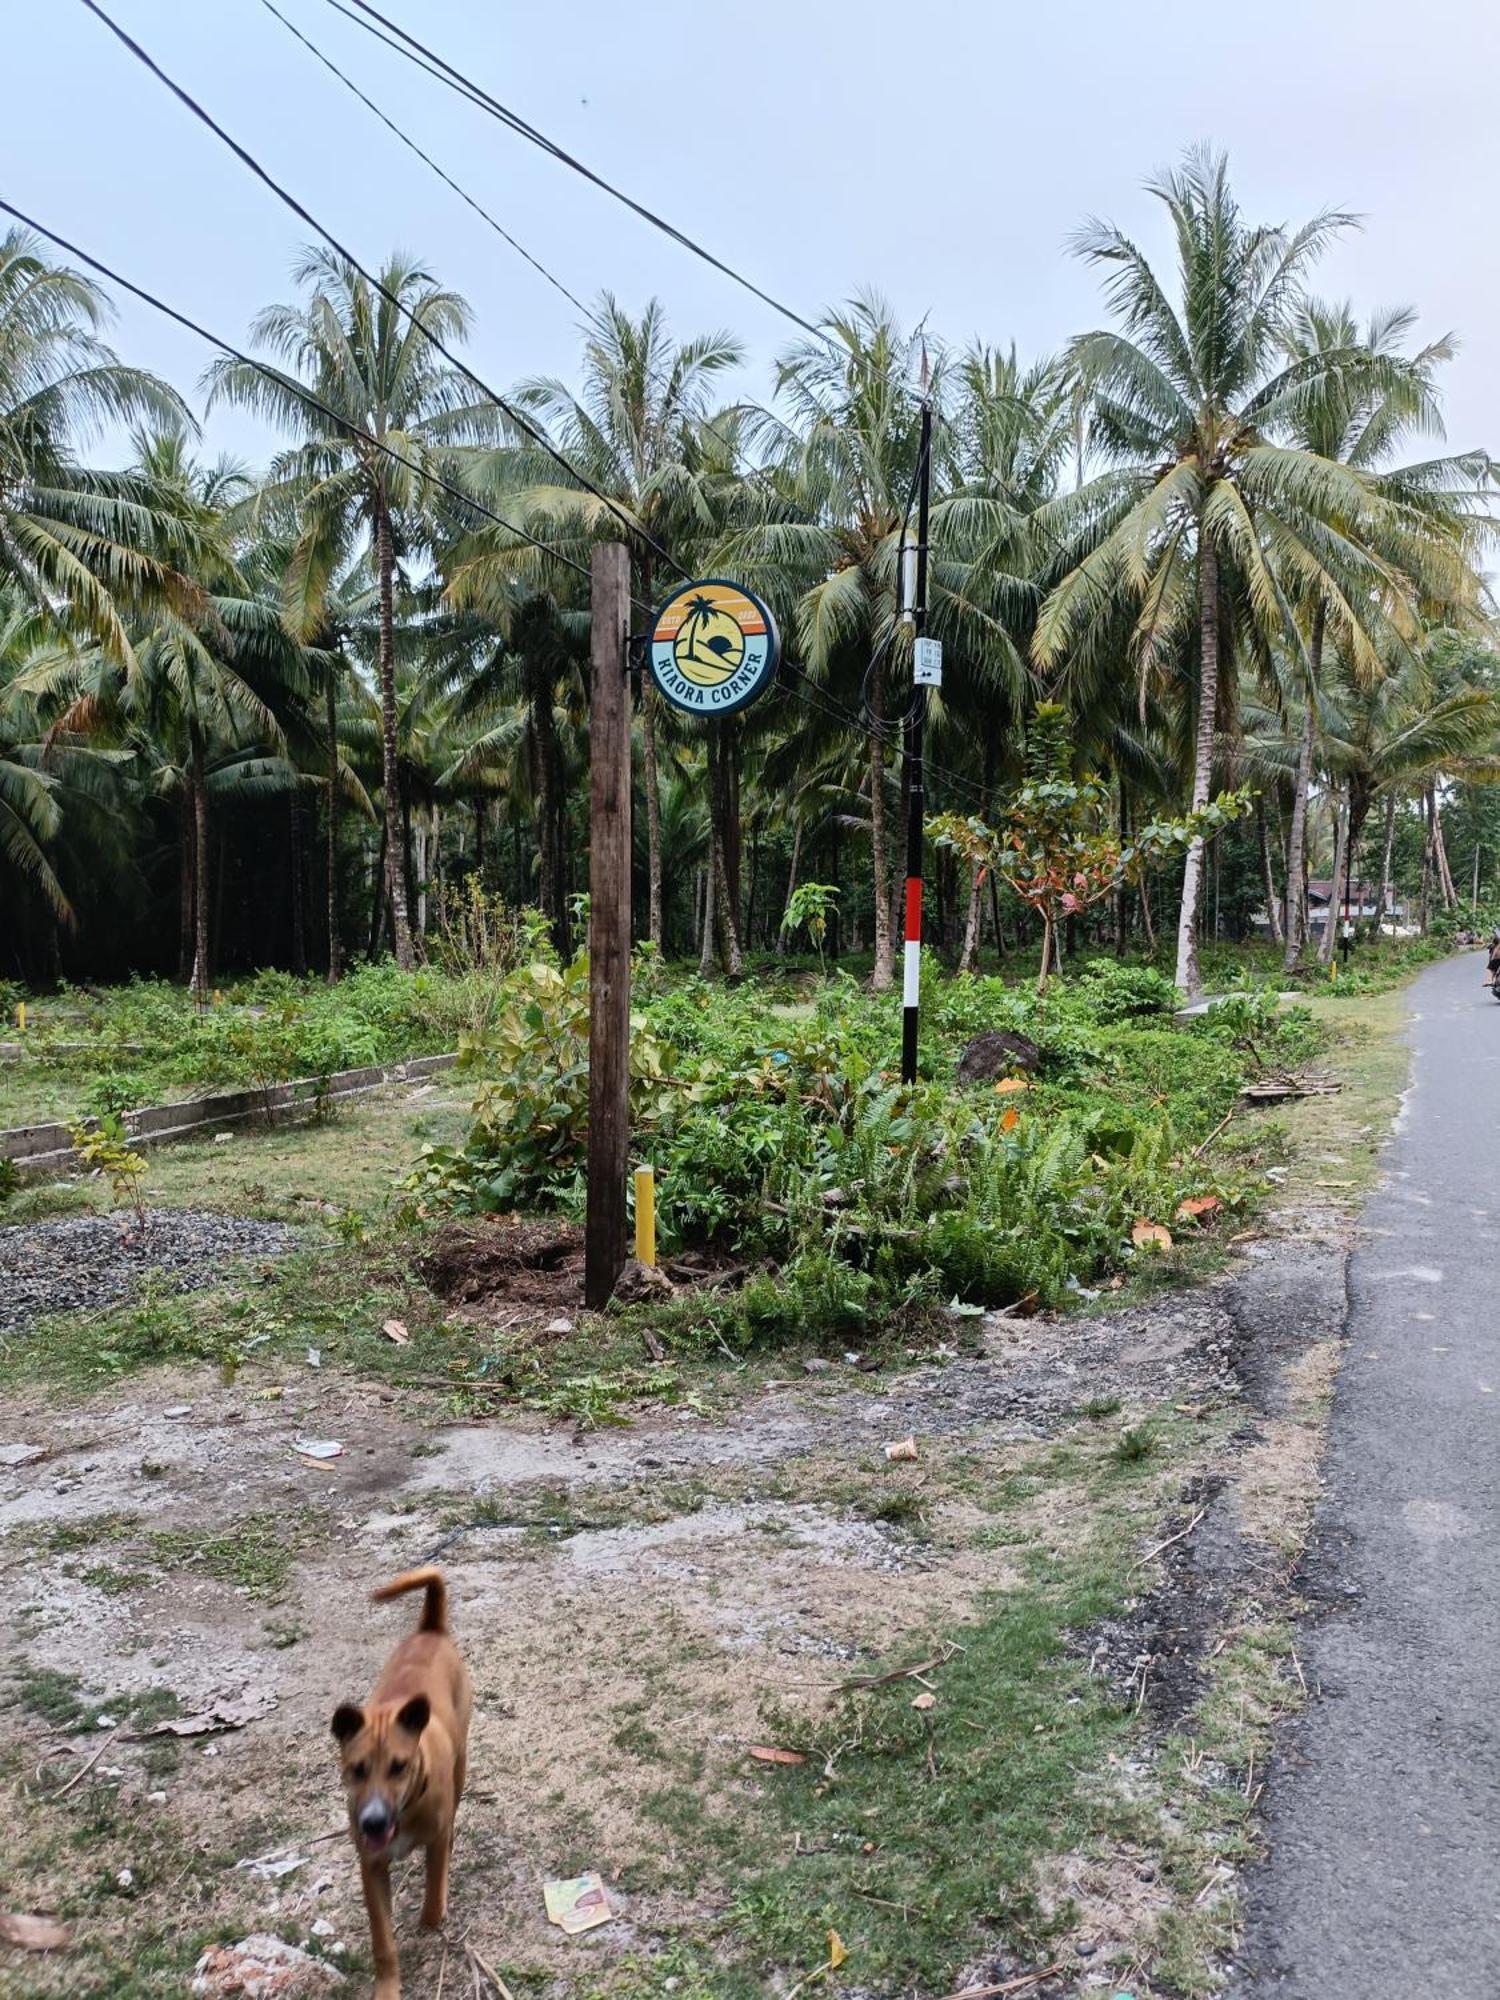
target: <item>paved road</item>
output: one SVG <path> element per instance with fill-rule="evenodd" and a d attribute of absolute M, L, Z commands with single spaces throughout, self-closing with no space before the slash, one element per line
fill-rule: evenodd
<path fill-rule="evenodd" d="M 1350 1347 L 1336 1398 L 1311 1580 L 1333 1606 L 1306 1634 L 1303 1667 L 1323 1692 L 1292 1734 L 1272 1787 L 1269 1860 L 1249 1880 L 1249 1920 L 1235 2000 L 1496 2000 L 1500 1995 L 1500 1006 L 1480 984 L 1484 961 L 1469 954 L 1427 970 L 1411 989 L 1414 1079 L 1388 1159 L 1389 1185 L 1371 1201 L 1350 1275 Z"/>

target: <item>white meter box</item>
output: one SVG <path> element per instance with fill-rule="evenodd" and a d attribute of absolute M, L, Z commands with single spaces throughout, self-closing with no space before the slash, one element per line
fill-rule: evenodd
<path fill-rule="evenodd" d="M 939 640 L 920 636 L 914 643 L 914 683 L 919 686 L 941 687 L 942 682 L 942 646 Z"/>

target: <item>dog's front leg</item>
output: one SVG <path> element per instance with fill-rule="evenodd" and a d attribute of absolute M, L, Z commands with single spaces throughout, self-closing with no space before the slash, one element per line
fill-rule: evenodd
<path fill-rule="evenodd" d="M 389 1868 L 361 1863 L 362 1886 L 369 1920 L 376 1977 L 375 2000 L 399 2000 L 400 1980 L 392 1910 L 392 1892 Z"/>
<path fill-rule="evenodd" d="M 451 1852 L 451 1835 L 444 1835 L 426 1848 L 426 1879 L 424 1901 L 420 1920 L 422 1927 L 432 1929 L 441 1926 L 445 1918 L 447 1909 L 449 1864 Z"/>

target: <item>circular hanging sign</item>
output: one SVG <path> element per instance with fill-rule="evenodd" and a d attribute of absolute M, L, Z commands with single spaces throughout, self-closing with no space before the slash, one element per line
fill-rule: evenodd
<path fill-rule="evenodd" d="M 724 715 L 742 709 L 765 692 L 774 677 L 780 652 L 777 628 L 769 608 L 752 593 L 725 579 L 706 579 L 681 586 L 656 609 L 649 637 L 649 667 L 655 686 L 670 704 L 688 713 Z"/>

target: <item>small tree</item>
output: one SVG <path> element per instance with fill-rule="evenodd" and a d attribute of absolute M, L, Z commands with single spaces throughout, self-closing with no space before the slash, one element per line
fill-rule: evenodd
<path fill-rule="evenodd" d="M 991 829 L 980 818 L 946 814 L 929 821 L 929 832 L 969 862 L 994 868 L 1042 919 L 1043 939 L 1038 991 L 1044 991 L 1056 961 L 1056 934 L 1060 920 L 1077 915 L 1125 886 L 1138 883 L 1146 871 L 1239 817 L 1250 806 L 1248 791 L 1225 793 L 1183 817 L 1151 821 L 1137 828 L 1123 843 L 1111 825 L 1109 788 L 1094 774 L 1074 777 L 1069 713 L 1060 703 L 1042 703 L 1035 709 L 1027 741 L 1027 779 L 1012 799 L 1003 828 Z"/>
<path fill-rule="evenodd" d="M 824 949 L 829 919 L 835 911 L 840 891 L 836 886 L 813 882 L 805 882 L 794 889 L 788 901 L 780 929 L 790 935 L 804 926 L 817 951 L 821 972 L 826 972 Z"/>

